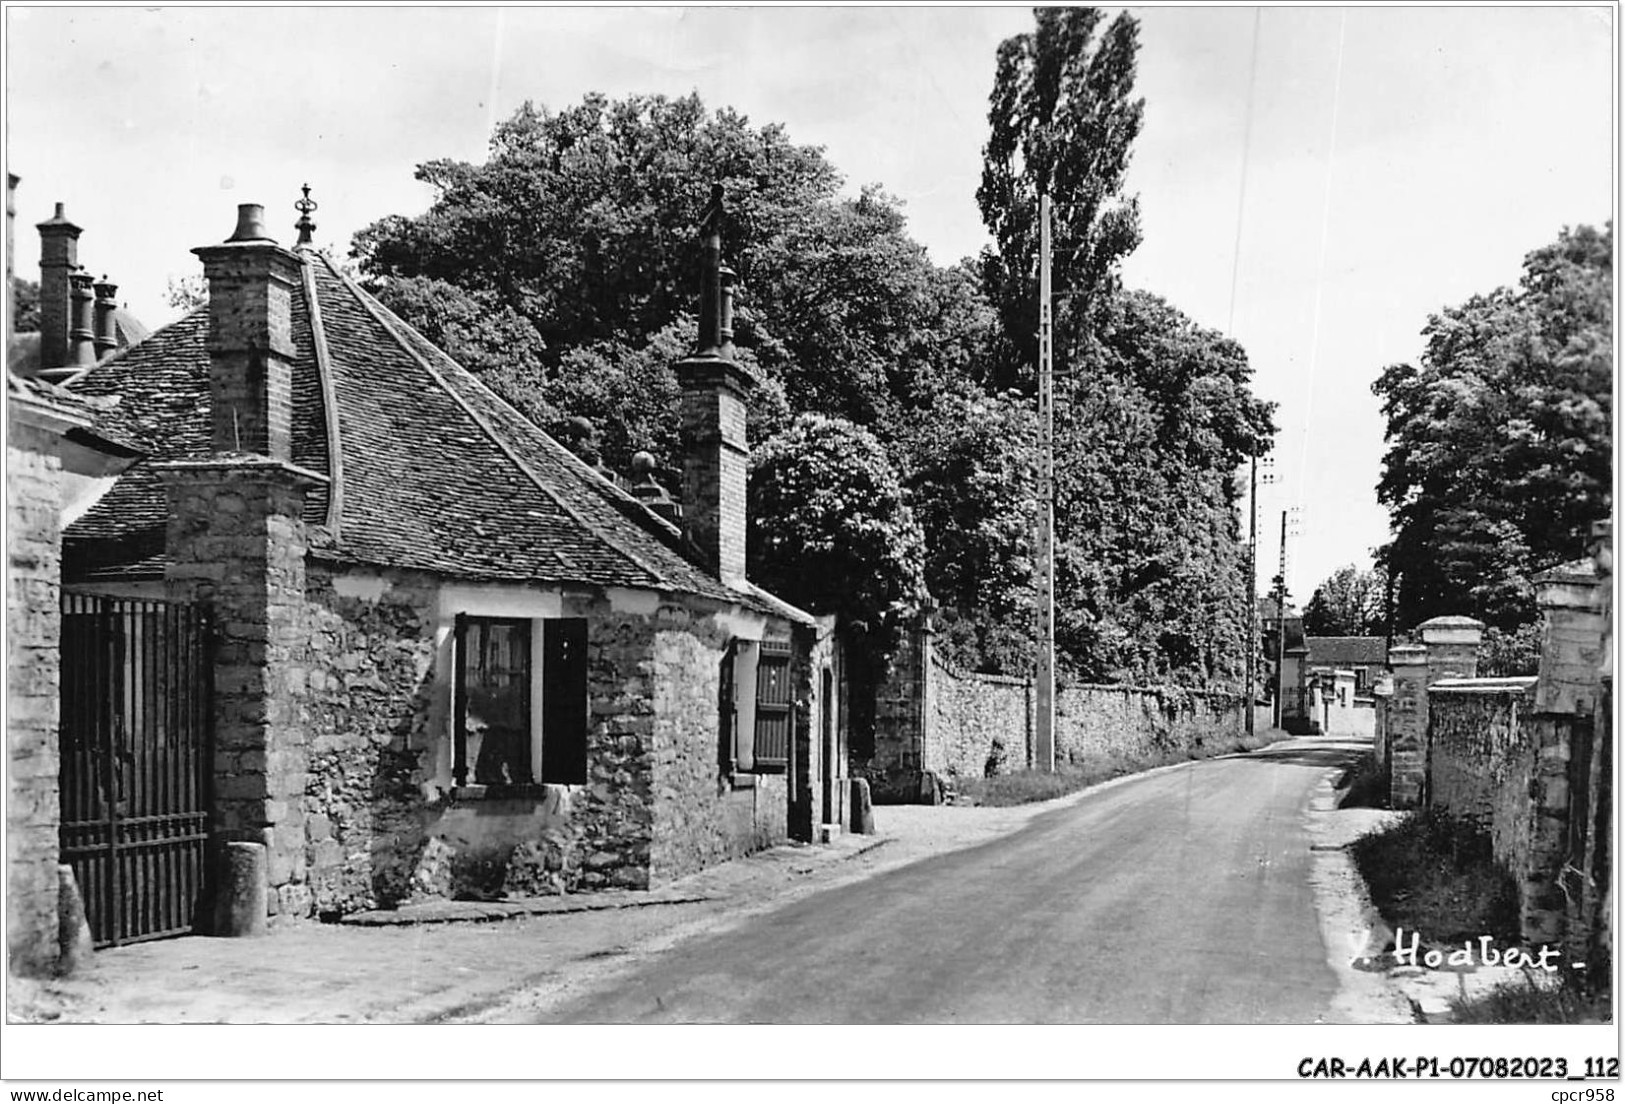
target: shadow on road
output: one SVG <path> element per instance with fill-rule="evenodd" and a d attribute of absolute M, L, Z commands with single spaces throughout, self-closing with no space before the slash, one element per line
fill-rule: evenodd
<path fill-rule="evenodd" d="M 1332 768 L 1352 766 L 1370 748 L 1366 742 L 1348 741 L 1317 746 L 1272 746 L 1238 757 L 1236 761 L 1246 761 Z"/>

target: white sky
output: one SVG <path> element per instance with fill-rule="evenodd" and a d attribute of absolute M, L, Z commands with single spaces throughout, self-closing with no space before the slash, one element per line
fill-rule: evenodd
<path fill-rule="evenodd" d="M 709 107 L 732 105 L 756 123 L 783 122 L 794 141 L 823 145 L 852 188 L 874 181 L 906 201 L 912 232 L 942 264 L 977 251 L 986 240 L 974 198 L 997 42 L 1032 25 L 1027 7 L 759 8 L 102 8 L 6 6 L 6 167 L 19 175 L 16 272 L 37 275 L 37 223 L 61 200 L 83 231 L 80 262 L 121 285 L 120 297 L 151 326 L 171 319 L 162 299 L 168 278 L 199 271 L 188 249 L 227 237 L 239 202 L 264 202 L 275 234 L 290 243 L 299 183 L 313 184 L 319 240 L 344 252 L 354 231 L 385 214 L 418 214 L 431 199 L 411 171 L 428 158 L 482 159 L 491 125 L 527 99 L 560 108 L 588 93 L 700 92 Z M 1298 601 L 1342 563 L 1360 563 L 1386 538 L 1386 515 L 1375 502 L 1383 428 L 1370 384 L 1387 363 L 1416 359 L 1427 314 L 1517 279 L 1522 256 L 1571 224 L 1601 224 L 1614 210 L 1613 8 L 1264 8 L 1257 20 L 1256 85 L 1248 117 L 1256 8 L 1135 7 L 1142 22 L 1137 90 L 1148 104 L 1129 179 L 1143 206 L 1144 243 L 1124 268 L 1127 283 L 1162 295 L 1201 324 L 1223 330 L 1232 324 L 1256 371 L 1255 390 L 1280 404 L 1277 466 L 1284 481 L 1261 498 L 1261 579 L 1273 574 L 1281 508 L 1303 505 L 1289 576 Z"/>

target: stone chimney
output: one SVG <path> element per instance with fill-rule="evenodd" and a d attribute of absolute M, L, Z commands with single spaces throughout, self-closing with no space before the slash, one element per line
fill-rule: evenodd
<path fill-rule="evenodd" d="M 721 262 L 721 224 L 724 212 L 721 184 L 713 186 L 711 200 L 701 221 L 700 234 L 704 252 L 699 338 L 695 351 L 674 366 L 682 391 L 680 418 L 683 459 L 682 528 L 685 537 L 698 553 L 702 564 L 727 584 L 745 580 L 746 534 L 746 483 L 748 468 L 747 399 L 756 382 L 735 360 L 731 339 L 731 283 Z"/>
<path fill-rule="evenodd" d="M 37 225 L 41 240 L 39 301 L 40 321 L 40 369 L 51 369 L 66 366 L 70 361 L 70 277 L 78 269 L 77 244 L 81 228 L 66 219 L 63 203 L 58 202 L 52 219 Z"/>
<path fill-rule="evenodd" d="M 291 460 L 292 362 L 295 354 L 291 317 L 293 289 L 299 280 L 299 256 L 275 243 L 266 232 L 261 204 L 241 204 L 236 232 L 224 243 L 192 250 L 204 263 L 209 293 L 209 336 L 213 445 L 216 453 L 253 453 L 284 461 Z"/>
<path fill-rule="evenodd" d="M 95 358 L 99 360 L 116 349 L 118 344 L 115 315 L 117 286 L 109 282 L 105 274 L 100 281 L 94 284 L 95 299 L 94 304 L 94 340 Z"/>
<path fill-rule="evenodd" d="M 93 288 L 94 278 L 82 268 L 70 274 L 71 299 L 70 322 L 70 345 L 67 365 L 77 369 L 94 365 L 96 358 L 94 339 Z"/>

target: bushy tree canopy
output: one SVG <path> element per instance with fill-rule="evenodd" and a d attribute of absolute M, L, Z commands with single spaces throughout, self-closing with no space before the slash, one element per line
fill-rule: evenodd
<path fill-rule="evenodd" d="M 1437 615 L 1468 614 L 1509 631 L 1534 618 L 1532 577 L 1546 567 L 1583 555 L 1591 523 L 1610 514 L 1612 385 L 1612 224 L 1600 232 L 1588 226 L 1562 232 L 1557 241 L 1528 255 L 1518 288 L 1501 288 L 1432 317 L 1423 332 L 1427 344 L 1419 365 L 1391 365 L 1372 387 L 1383 402 L 1388 448 L 1378 494 L 1390 513 L 1393 538 L 1380 555 L 1396 581 L 1398 626 L 1405 629 Z"/>
<path fill-rule="evenodd" d="M 844 420 L 802 413 L 783 431 L 753 449 L 749 486 L 749 573 L 757 583 L 814 613 L 838 613 L 865 626 L 873 635 L 896 630 L 925 602 L 923 536 L 884 448 L 871 433 Z"/>
<path fill-rule="evenodd" d="M 1382 635 L 1386 632 L 1385 621 L 1387 577 L 1381 566 L 1368 571 L 1361 571 L 1351 563 L 1337 570 L 1316 588 L 1304 610 L 1304 632 L 1316 636 L 1361 636 Z"/>

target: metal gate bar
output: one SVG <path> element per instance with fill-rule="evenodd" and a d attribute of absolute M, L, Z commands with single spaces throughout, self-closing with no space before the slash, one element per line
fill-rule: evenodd
<path fill-rule="evenodd" d="M 61 748 L 62 860 L 75 868 L 96 946 L 101 947 L 190 932 L 203 878 L 207 834 L 210 732 L 208 623 L 205 612 L 196 605 L 82 595 L 63 595 Z"/>

